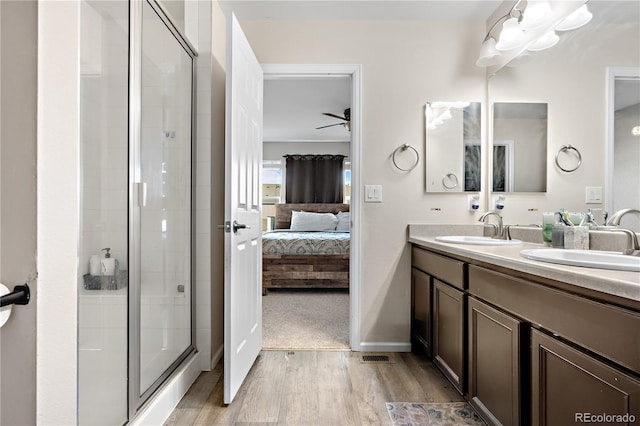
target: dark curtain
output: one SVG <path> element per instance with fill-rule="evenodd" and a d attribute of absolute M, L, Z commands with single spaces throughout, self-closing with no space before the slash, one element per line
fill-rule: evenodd
<path fill-rule="evenodd" d="M 340 155 L 285 155 L 286 163 L 286 203 L 343 203 L 343 161 L 346 156 Z"/>

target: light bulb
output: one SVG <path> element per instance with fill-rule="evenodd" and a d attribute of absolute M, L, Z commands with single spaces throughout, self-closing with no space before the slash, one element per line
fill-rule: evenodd
<path fill-rule="evenodd" d="M 498 62 L 499 57 L 501 56 L 500 52 L 496 48 L 496 42 L 493 37 L 489 37 L 488 39 L 483 42 L 480 52 L 479 56 L 476 62 L 476 66 L 482 67 L 486 67 L 494 65 Z"/>
<path fill-rule="evenodd" d="M 567 31 L 576 29 L 588 23 L 592 19 L 593 15 L 588 9 L 586 4 L 585 4 L 579 8 L 567 17 L 559 24 L 556 26 L 555 30 L 562 31 Z"/>
<path fill-rule="evenodd" d="M 504 22 L 496 47 L 497 50 L 502 51 L 510 50 L 519 47 L 523 43 L 524 39 L 524 33 L 520 27 L 517 18 L 510 18 Z"/>
<path fill-rule="evenodd" d="M 530 29 L 535 28 L 545 23 L 546 20 L 550 13 L 551 9 L 549 2 L 546 0 L 529 0 L 526 8 L 523 14 L 521 25 L 523 29 Z"/>

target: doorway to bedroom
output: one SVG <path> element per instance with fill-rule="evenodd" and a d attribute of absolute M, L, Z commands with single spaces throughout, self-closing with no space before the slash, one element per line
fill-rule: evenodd
<path fill-rule="evenodd" d="M 351 296 L 355 294 L 351 275 L 352 231 L 352 171 L 354 164 L 351 115 L 353 91 L 351 74 L 340 73 L 296 72 L 291 73 L 271 72 L 265 70 L 264 91 L 262 193 L 263 241 L 263 299 L 263 349 L 312 350 L 348 350 L 352 348 Z"/>

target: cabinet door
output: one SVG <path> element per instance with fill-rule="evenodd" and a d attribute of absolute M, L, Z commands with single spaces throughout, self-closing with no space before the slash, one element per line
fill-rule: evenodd
<path fill-rule="evenodd" d="M 520 322 L 516 319 L 501 312 L 471 297 L 468 300 L 468 374 L 469 382 L 468 399 L 488 424 L 505 425 L 520 425 Z"/>
<path fill-rule="evenodd" d="M 640 381 L 633 378 L 561 342 L 534 329 L 532 333 L 532 425 L 556 425 L 560 426 L 579 423 L 594 423 L 594 417 L 587 420 L 587 416 L 635 416 L 635 420 L 640 419 Z M 595 419 L 598 424 L 631 424 L 629 420 L 610 418 Z"/>
<path fill-rule="evenodd" d="M 460 291 L 436 279 L 433 279 L 433 358 L 435 363 L 448 378 L 462 395 L 465 389 L 464 366 L 464 301 L 465 295 Z"/>
<path fill-rule="evenodd" d="M 427 274 L 415 268 L 412 268 L 412 342 L 416 345 L 420 351 L 424 351 L 429 356 L 431 356 L 431 327 L 432 323 L 431 318 L 431 277 Z"/>

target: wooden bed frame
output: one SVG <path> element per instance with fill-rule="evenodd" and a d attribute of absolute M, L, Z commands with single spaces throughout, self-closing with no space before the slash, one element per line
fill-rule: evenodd
<path fill-rule="evenodd" d="M 264 295 L 271 288 L 349 288 L 349 254 L 333 255 L 272 255 L 263 253 L 262 257 L 263 271 L 262 283 Z M 349 204 L 276 204 L 275 229 L 289 229 L 293 210 L 300 211 L 326 213 L 349 212 Z"/>

